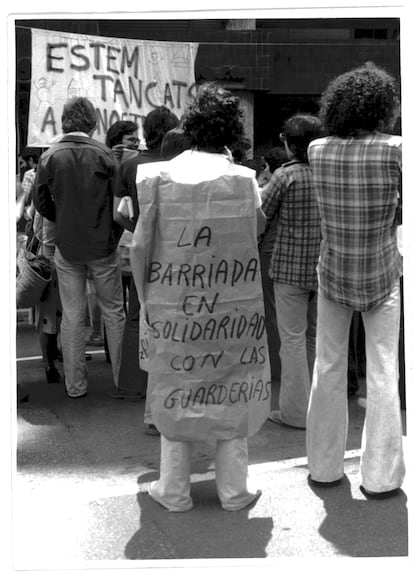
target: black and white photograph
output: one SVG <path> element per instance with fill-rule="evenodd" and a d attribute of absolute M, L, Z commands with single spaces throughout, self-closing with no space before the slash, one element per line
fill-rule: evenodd
<path fill-rule="evenodd" d="M 410 213 L 414 213 L 410 164 L 413 153 L 409 3 L 268 2 L 152 3 L 145 7 L 128 1 L 120 3 L 26 4 L 6 5 L 7 103 L 5 119 L 9 201 L 1 228 L 8 261 L 4 284 L 5 338 L 2 361 L 6 395 L 4 405 L 4 573 L 81 574 L 94 570 L 117 575 L 121 569 L 150 574 L 273 573 L 277 570 L 325 574 L 382 570 L 403 575 L 413 572 L 410 494 L 413 484 L 411 425 L 413 416 L 413 329 L 410 297 L 414 286 Z"/>

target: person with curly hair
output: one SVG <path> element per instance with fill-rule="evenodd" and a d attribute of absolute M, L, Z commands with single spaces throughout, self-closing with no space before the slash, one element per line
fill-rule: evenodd
<path fill-rule="evenodd" d="M 254 503 L 260 497 L 260 491 L 250 491 L 247 486 L 248 466 L 248 437 L 256 432 L 267 418 L 270 408 L 270 373 L 266 337 L 257 238 L 264 228 L 265 217 L 261 210 L 260 194 L 254 171 L 233 161 L 230 150 L 243 134 L 242 111 L 237 97 L 217 84 L 201 85 L 182 118 L 182 127 L 191 147 L 169 161 L 146 166 L 139 176 L 138 190 L 140 213 L 131 248 L 131 264 L 143 315 L 153 335 L 154 351 L 150 354 L 148 393 L 154 423 L 161 433 L 160 479 L 150 484 L 149 495 L 169 511 L 184 512 L 194 507 L 190 492 L 190 464 L 193 444 L 198 441 L 215 440 L 216 487 L 222 508 L 229 511 L 241 510 Z M 254 338 L 248 332 L 246 322 L 260 323 L 260 333 Z M 231 337 L 229 327 L 237 322 L 240 330 Z M 251 273 L 241 279 L 240 270 L 250 267 Z M 243 350 L 250 350 L 249 359 L 243 362 Z M 197 302 L 211 302 L 211 307 L 197 306 Z M 163 262 L 166 269 L 161 278 L 158 271 Z M 252 360 L 253 346 L 260 358 Z M 175 327 L 171 338 L 169 328 L 173 323 Z M 218 364 L 211 365 L 211 358 L 216 358 Z M 185 336 L 189 328 L 192 335 Z"/>
<path fill-rule="evenodd" d="M 307 420 L 307 450 L 310 485 L 333 486 L 341 482 L 344 474 L 344 453 L 346 445 L 348 425 L 347 392 L 347 358 L 349 329 L 354 310 L 361 313 L 365 331 L 367 404 L 362 439 L 361 464 L 361 492 L 368 498 L 382 498 L 398 495 L 404 479 L 405 469 L 402 445 L 402 429 L 398 383 L 398 350 L 400 311 L 400 278 L 402 274 L 402 261 L 397 242 L 397 229 L 401 196 L 402 141 L 400 136 L 391 134 L 400 110 L 396 82 L 387 72 L 370 63 L 340 75 L 330 83 L 321 98 L 320 116 L 327 130 L 327 136 L 311 142 L 308 152 L 321 219 L 322 238 L 318 272 L 319 281 L 316 356 Z"/>

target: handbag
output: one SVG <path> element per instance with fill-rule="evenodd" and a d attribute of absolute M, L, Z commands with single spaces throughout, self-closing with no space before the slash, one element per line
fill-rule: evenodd
<path fill-rule="evenodd" d="M 16 304 L 17 308 L 30 308 L 35 306 L 39 303 L 44 292 L 51 280 L 51 263 L 46 257 L 40 254 L 33 254 L 32 249 L 35 236 L 33 235 L 26 247 L 21 250 L 17 258 L 17 266 L 18 272 L 16 282 Z"/>

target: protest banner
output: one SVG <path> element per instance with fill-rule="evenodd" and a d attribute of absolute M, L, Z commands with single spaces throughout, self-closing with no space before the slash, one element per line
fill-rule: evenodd
<path fill-rule="evenodd" d="M 145 117 L 155 106 L 166 105 L 180 118 L 188 100 L 195 90 L 194 65 L 198 47 L 197 43 L 162 42 L 103 37 L 32 29 L 32 70 L 28 128 L 28 146 L 40 146 L 49 144 L 61 134 L 61 116 L 64 103 L 71 97 L 83 96 L 91 100 L 97 111 L 98 123 L 94 138 L 103 142 L 108 128 L 118 120 L 129 120 L 138 123 L 140 139 L 143 139 L 142 124 Z"/>
<path fill-rule="evenodd" d="M 257 432 L 270 412 L 271 384 L 266 331 L 256 233 L 256 214 L 250 169 L 230 163 L 226 174 L 209 181 L 182 182 L 180 176 L 189 168 L 188 151 L 170 162 L 144 165 L 138 175 L 138 189 L 140 216 L 135 234 L 144 241 L 146 260 L 146 290 L 145 299 L 151 331 L 151 351 L 148 364 L 149 378 L 149 396 L 153 421 L 162 434 L 172 440 L 178 440 L 245 437 Z"/>

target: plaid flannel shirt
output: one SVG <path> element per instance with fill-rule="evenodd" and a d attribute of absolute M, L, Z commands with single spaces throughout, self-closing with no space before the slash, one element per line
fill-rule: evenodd
<path fill-rule="evenodd" d="M 342 305 L 361 311 L 367 311 L 383 302 L 402 273 L 402 262 L 397 243 L 397 218 L 401 181 L 401 137 L 374 132 L 364 136 L 344 138 L 330 136 L 311 142 L 307 153 L 314 178 L 316 194 L 321 216 L 322 242 L 318 271 L 320 288 L 325 297 Z"/>
<path fill-rule="evenodd" d="M 262 190 L 262 208 L 268 220 L 275 227 L 275 237 L 269 273 L 274 282 L 293 285 L 312 290 L 317 290 L 317 274 L 316 269 L 319 256 L 321 236 L 320 227 L 320 220 L 311 171 L 308 164 L 292 160 L 275 171 L 267 185 Z"/>

